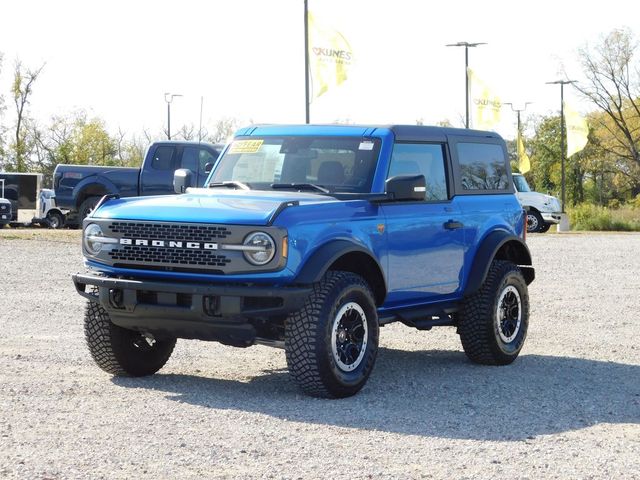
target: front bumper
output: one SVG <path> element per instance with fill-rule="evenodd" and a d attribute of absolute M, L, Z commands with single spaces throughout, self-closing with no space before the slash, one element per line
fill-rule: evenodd
<path fill-rule="evenodd" d="M 76 274 L 72 276 L 77 292 L 89 300 L 100 304 L 108 313 L 112 322 L 122 327 L 162 335 L 205 340 L 214 340 L 234 346 L 250 346 L 254 341 L 257 333 L 249 319 L 289 314 L 300 309 L 311 292 L 312 287 L 271 287 L 248 285 L 210 285 L 195 283 L 171 283 L 159 281 L 121 279 L 104 277 L 92 274 Z M 97 287 L 87 291 L 87 286 Z"/>
<path fill-rule="evenodd" d="M 561 213 L 557 212 L 540 212 L 542 219 L 547 223 L 553 224 L 557 224 L 560 223 L 561 219 Z"/>

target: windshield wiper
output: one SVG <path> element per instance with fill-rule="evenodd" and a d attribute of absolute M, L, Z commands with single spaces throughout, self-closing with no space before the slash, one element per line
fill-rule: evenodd
<path fill-rule="evenodd" d="M 330 193 L 330 190 L 315 184 L 309 183 L 275 183 L 271 185 L 271 189 L 293 189 L 302 190 L 304 189 L 309 190 L 313 190 L 318 191 L 324 193 Z"/>
<path fill-rule="evenodd" d="M 236 181 L 224 181 L 222 182 L 213 182 L 209 184 L 209 188 L 224 187 L 229 188 L 233 188 L 243 190 L 249 190 L 251 189 L 249 185 L 242 182 Z"/>

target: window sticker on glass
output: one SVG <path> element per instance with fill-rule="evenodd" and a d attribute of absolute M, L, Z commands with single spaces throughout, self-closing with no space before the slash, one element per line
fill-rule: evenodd
<path fill-rule="evenodd" d="M 261 140 L 237 140 L 233 142 L 229 150 L 229 154 L 234 154 L 249 153 L 249 154 L 258 152 L 264 141 L 265 140 L 259 139 Z"/>
<path fill-rule="evenodd" d="M 374 142 L 370 141 L 361 141 L 359 145 L 359 150 L 371 151 L 374 147 Z"/>

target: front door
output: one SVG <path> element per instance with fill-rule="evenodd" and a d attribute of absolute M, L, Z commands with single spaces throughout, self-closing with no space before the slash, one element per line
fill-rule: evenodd
<path fill-rule="evenodd" d="M 382 208 L 385 217 L 388 242 L 388 288 L 387 307 L 400 303 L 404 305 L 408 303 L 419 304 L 455 296 L 459 293 L 463 271 L 464 245 L 464 230 L 460 220 L 460 211 L 454 199 L 450 199 L 445 149 L 443 144 L 431 143 L 397 143 L 394 147 L 388 178 L 398 175 L 421 174 L 425 176 L 426 185 L 425 200 L 418 202 L 400 202 L 384 204 Z"/>

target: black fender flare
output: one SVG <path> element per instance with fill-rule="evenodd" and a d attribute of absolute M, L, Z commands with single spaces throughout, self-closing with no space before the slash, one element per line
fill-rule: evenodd
<path fill-rule="evenodd" d="M 520 266 L 527 285 L 535 279 L 535 271 L 532 265 L 531 255 L 527 245 L 521 238 L 503 230 L 498 230 L 492 232 L 485 237 L 480 246 L 476 252 L 475 258 L 468 277 L 467 284 L 464 291 L 464 295 L 470 295 L 476 292 L 482 285 L 488 273 L 492 261 L 497 258 L 502 259 L 509 260 Z"/>
<path fill-rule="evenodd" d="M 383 269 L 374 254 L 366 248 L 362 246 L 347 240 L 333 240 L 321 246 L 313 252 L 294 279 L 294 283 L 304 285 L 315 283 L 321 280 L 327 271 L 337 260 L 345 255 L 352 253 L 357 253 L 364 254 L 375 263 L 383 283 L 384 293 L 386 295 L 386 280 Z"/>

